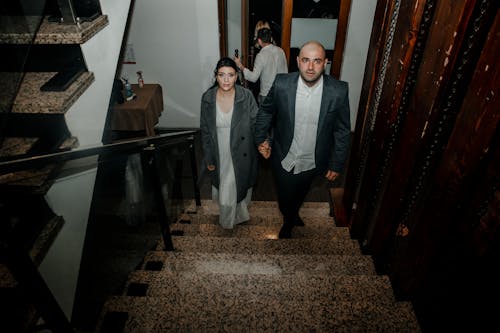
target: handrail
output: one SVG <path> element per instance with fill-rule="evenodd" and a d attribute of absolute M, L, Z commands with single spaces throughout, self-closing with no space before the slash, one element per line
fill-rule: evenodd
<path fill-rule="evenodd" d="M 135 139 L 97 146 L 85 148 L 33 156 L 19 155 L 0 159 L 0 175 L 29 168 L 34 168 L 44 166 L 53 163 L 58 163 L 101 154 L 108 154 L 129 152 L 134 151 L 138 151 L 147 147 L 167 145 L 173 144 L 185 141 L 185 138 L 194 136 L 199 130 L 188 130 L 184 131 L 174 132 L 157 135 L 158 136 Z"/>

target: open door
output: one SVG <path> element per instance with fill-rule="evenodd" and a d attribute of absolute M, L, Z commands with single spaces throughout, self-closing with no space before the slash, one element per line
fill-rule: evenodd
<path fill-rule="evenodd" d="M 282 0 L 282 23 L 281 46 L 286 53 L 289 64 L 289 69 L 294 72 L 297 68 L 294 60 L 298 54 L 300 45 L 309 40 L 317 40 L 321 42 L 327 51 L 327 57 L 330 62 L 327 68 L 332 76 L 339 78 L 342 64 L 346 33 L 351 5 L 351 0 L 321 0 L 317 1 L 297 0 Z"/>

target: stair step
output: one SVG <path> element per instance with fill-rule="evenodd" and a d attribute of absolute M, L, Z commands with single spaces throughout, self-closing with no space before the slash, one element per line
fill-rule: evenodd
<path fill-rule="evenodd" d="M 293 274 L 297 273 L 306 274 L 354 275 L 375 275 L 376 273 L 371 257 L 366 255 L 329 255 L 291 254 L 287 255 L 267 254 L 242 254 L 190 252 L 160 251 L 149 251 L 146 255 L 140 269 L 144 270 L 185 271 L 215 272 L 236 274 L 240 272 L 249 273 L 251 268 L 253 273 L 266 273 L 266 269 L 258 271 L 257 267 L 275 267 L 283 274 Z M 209 271 L 207 268 L 207 263 L 211 263 Z"/>
<path fill-rule="evenodd" d="M 235 237 L 259 239 L 277 239 L 282 224 L 255 225 L 241 224 L 236 226 L 232 229 L 225 229 L 215 224 L 193 224 L 175 223 L 170 226 L 171 233 L 179 235 L 180 232 L 184 236 L 204 236 L 227 237 Z M 332 224 L 322 223 L 313 226 L 305 221 L 305 226 L 292 228 L 292 238 L 321 238 L 335 240 L 340 239 L 351 240 L 348 228 L 340 228 L 336 227 Z"/>
<path fill-rule="evenodd" d="M 369 302 L 334 302 L 330 303 L 285 301 L 265 297 L 255 300 L 234 299 L 201 301 L 197 299 L 184 299 L 177 302 L 167 298 L 149 297 L 114 296 L 107 300 L 103 308 L 97 331 L 158 332 L 191 332 L 195 331 L 210 332 L 349 332 L 421 332 L 410 303 L 396 303 L 391 305 Z"/>
<path fill-rule="evenodd" d="M 34 44 L 83 44 L 93 36 L 107 26 L 109 22 L 107 15 L 102 15 L 91 21 L 87 22 L 81 22 L 79 27 L 75 24 L 61 24 L 54 22 L 49 22 L 48 17 L 43 18 L 42 23 L 38 29 Z M 37 28 L 40 18 L 37 16 L 7 16 L 8 20 L 4 21 L 0 19 L 0 43 L 5 44 L 32 44 L 33 33 Z M 25 28 L 28 24 L 29 29 Z"/>
<path fill-rule="evenodd" d="M 35 137 L 5 137 L 0 148 L 0 157 L 3 157 L 24 154 L 28 152 L 39 139 Z"/>
<path fill-rule="evenodd" d="M 281 226 L 283 223 L 283 219 L 280 213 L 277 212 L 270 215 L 261 214 L 257 215 L 250 215 L 250 220 L 239 225 L 275 226 L 276 225 Z M 199 213 L 195 214 L 182 214 L 177 221 L 177 223 L 190 224 L 213 224 L 218 225 L 219 215 L 217 214 L 206 214 Z M 336 227 L 333 218 L 328 216 L 318 217 L 301 216 L 305 226 L 314 226 L 316 227 L 327 226 Z"/>
<path fill-rule="evenodd" d="M 361 254 L 359 244 L 353 240 L 339 240 L 333 241 L 325 239 L 273 239 L 257 240 L 246 238 L 212 237 L 186 236 L 173 236 L 172 238 L 175 250 L 182 252 L 232 253 L 251 254 L 329 254 L 355 255 Z M 163 242 L 158 242 L 157 250 L 164 250 Z"/>
<path fill-rule="evenodd" d="M 255 270 L 268 270 L 267 274 L 252 273 L 230 274 L 211 273 L 195 271 L 172 272 L 136 271 L 131 273 L 124 294 L 142 297 L 165 297 L 173 299 L 173 294 L 180 298 L 198 298 L 207 302 L 211 299 L 218 298 L 222 300 L 226 298 L 231 299 L 258 300 L 266 297 L 281 300 L 330 302 L 339 301 L 348 301 L 357 302 L 361 301 L 378 302 L 382 304 L 390 304 L 395 302 L 390 282 L 387 276 L 372 275 L 368 276 L 363 275 L 351 276 L 320 274 L 282 274 L 277 267 L 267 266 L 261 263 Z"/>
<path fill-rule="evenodd" d="M 249 204 L 248 208 L 250 216 L 257 216 L 264 217 L 268 216 L 275 217 L 282 217 L 276 201 L 253 201 Z M 328 202 L 304 202 L 298 214 L 303 218 L 305 217 L 328 218 L 332 218 L 330 215 L 330 207 Z M 211 200 L 201 200 L 201 206 L 197 207 L 193 201 L 186 201 L 184 208 L 185 212 L 191 214 L 196 213 L 196 215 L 218 215 L 219 210 L 217 204 Z"/>
<path fill-rule="evenodd" d="M 41 91 L 40 87 L 48 81 L 57 72 L 26 72 L 13 105 L 11 113 L 58 114 L 64 114 L 91 84 L 94 80 L 94 74 L 91 72 L 83 72 L 64 92 L 57 92 Z"/>
<path fill-rule="evenodd" d="M 26 170 L 10 173 L 4 174 L 0 176 L 0 187 L 8 186 L 12 190 L 16 190 L 16 188 L 25 190 L 30 188 L 34 194 L 34 192 L 41 193 L 45 193 L 52 184 L 51 180 L 53 179 L 53 176 L 56 171 L 57 167 L 53 165 L 47 165 L 40 169 L 36 169 Z"/>

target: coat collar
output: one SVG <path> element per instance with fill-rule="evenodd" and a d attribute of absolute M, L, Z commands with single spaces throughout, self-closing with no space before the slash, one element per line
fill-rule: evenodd
<path fill-rule="evenodd" d="M 204 97 L 204 102 L 215 105 L 216 101 L 216 94 L 218 87 L 219 86 L 215 85 L 207 90 L 207 92 Z M 243 101 L 244 97 L 243 87 L 239 85 L 235 85 L 235 104 L 240 102 Z"/>
<path fill-rule="evenodd" d="M 242 119 L 243 113 L 241 109 L 237 106 L 244 100 L 245 96 L 244 92 L 244 88 L 239 85 L 235 85 L 235 99 L 233 108 L 233 112 L 231 124 L 231 128 L 234 128 L 240 121 Z M 204 96 L 203 101 L 209 104 L 209 108 L 214 111 L 210 113 L 211 121 L 214 125 L 215 129 L 216 109 L 216 100 L 217 86 L 215 86 L 210 88 Z"/>

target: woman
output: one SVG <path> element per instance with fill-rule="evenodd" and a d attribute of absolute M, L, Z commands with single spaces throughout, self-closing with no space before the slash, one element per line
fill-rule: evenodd
<path fill-rule="evenodd" d="M 218 61 L 215 71 L 216 83 L 204 93 L 201 100 L 201 116 L 200 123 L 205 164 L 210 173 L 212 185 L 212 199 L 218 202 L 220 211 L 219 223 L 223 228 L 232 229 L 234 225 L 250 220 L 247 206 L 251 200 L 252 188 L 256 181 L 257 173 L 257 152 L 253 139 L 254 125 L 258 107 L 252 94 L 248 89 L 236 84 L 238 76 L 236 63 L 231 58 L 225 57 Z"/>

